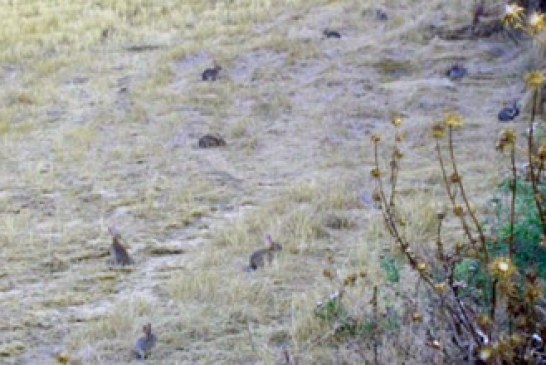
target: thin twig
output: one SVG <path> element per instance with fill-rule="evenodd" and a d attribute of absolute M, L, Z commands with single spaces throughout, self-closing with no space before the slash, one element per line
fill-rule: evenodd
<path fill-rule="evenodd" d="M 442 173 L 444 183 L 452 208 L 456 207 L 455 195 L 451 188 L 449 183 L 445 166 L 440 147 L 438 140 L 436 140 L 436 147 L 437 155 L 440 166 Z M 475 241 L 470 230 L 466 221 L 463 215 L 459 216 L 461 223 L 461 225 L 470 243 L 473 245 Z"/>
<path fill-rule="evenodd" d="M 373 291 L 373 297 L 372 301 L 374 316 L 374 327 L 373 334 L 374 342 L 373 346 L 374 352 L 374 364 L 377 365 L 379 364 L 378 355 L 379 342 L 378 339 L 378 326 L 379 328 L 378 319 L 378 290 L 377 286 L 374 286 Z"/>
<path fill-rule="evenodd" d="M 512 193 L 510 211 L 510 225 L 509 248 L 509 258 L 511 263 L 512 261 L 514 250 L 514 241 L 515 237 L 514 233 L 515 217 L 515 207 L 517 188 L 517 175 L 515 159 L 515 149 L 512 144 L 511 155 L 512 174 L 511 193 Z"/>
<path fill-rule="evenodd" d="M 457 165 L 455 159 L 454 151 L 452 134 L 454 129 L 449 125 L 449 148 L 453 171 L 457 179 L 457 183 L 459 187 L 461 194 L 463 200 L 471 218 L 477 230 L 479 235 L 486 264 L 489 262 L 489 257 L 486 242 L 485 236 L 481 225 L 477 219 L 471 207 L 468 199 L 463 185 L 462 180 L 458 172 Z"/>

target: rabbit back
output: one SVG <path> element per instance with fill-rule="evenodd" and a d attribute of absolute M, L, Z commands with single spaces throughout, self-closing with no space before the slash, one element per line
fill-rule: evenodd
<path fill-rule="evenodd" d="M 225 140 L 221 137 L 208 134 L 201 137 L 198 142 L 198 146 L 201 148 L 205 148 L 218 147 L 225 146 L 226 144 Z"/>
<path fill-rule="evenodd" d="M 219 71 L 221 71 L 217 68 L 207 68 L 202 74 L 202 81 L 216 81 L 219 75 Z"/>
<path fill-rule="evenodd" d="M 519 115 L 519 108 L 515 102 L 512 106 L 503 108 L 499 113 L 498 116 L 498 120 L 502 122 L 512 121 L 515 118 Z"/>
<path fill-rule="evenodd" d="M 157 342 L 157 337 L 153 334 L 149 334 L 138 339 L 135 345 L 134 351 L 137 358 L 141 359 L 149 357 L 151 353 L 151 351 L 155 346 Z"/>
<path fill-rule="evenodd" d="M 249 265 L 252 270 L 256 270 L 259 268 L 264 267 L 265 263 L 271 264 L 275 256 L 276 252 L 282 250 L 282 246 L 278 244 L 274 243 L 272 248 L 260 249 L 256 251 L 250 256 Z"/>
<path fill-rule="evenodd" d="M 338 32 L 334 30 L 325 29 L 323 33 L 326 38 L 334 38 L 339 39 L 341 38 L 341 34 Z"/>
<path fill-rule="evenodd" d="M 268 253 L 268 249 L 259 249 L 252 253 L 251 257 L 250 255 L 249 265 L 252 270 L 256 270 L 259 268 L 264 266 L 264 256 Z"/>
<path fill-rule="evenodd" d="M 117 242 L 113 242 L 111 247 L 110 250 L 111 257 L 114 265 L 129 265 L 133 263 L 133 260 L 132 260 L 124 246 Z"/>

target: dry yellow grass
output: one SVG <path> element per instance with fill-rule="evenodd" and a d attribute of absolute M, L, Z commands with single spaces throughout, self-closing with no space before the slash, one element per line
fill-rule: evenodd
<path fill-rule="evenodd" d="M 352 348 L 324 346 L 319 340 L 330 330 L 313 315 L 314 305 L 337 289 L 321 275 L 328 255 L 334 255 L 340 276 L 363 270 L 368 273 L 347 298 L 357 309 L 362 297 L 369 301 L 372 285 L 385 281 L 376 257 L 389 250 L 389 240 L 372 205 L 361 200 L 374 189 L 368 173 L 372 160 L 369 133 L 389 131 L 392 112 L 405 114 L 407 137 L 401 182 L 408 218 L 420 224 L 407 226 L 409 238 L 426 240 L 432 236 L 435 201 L 443 199 L 428 133 L 429 124 L 446 110 L 460 110 L 471 125 L 456 140 L 463 173 L 477 205 L 482 207 L 497 179 L 493 139 L 498 127 L 495 117 L 499 105 L 513 99 L 519 80 L 504 64 L 521 65 L 523 55 L 504 53 L 497 59 L 487 56 L 507 44 L 503 39 L 451 42 L 432 37 L 427 26 L 445 18 L 446 26 L 468 21 L 472 2 L 411 1 L 246 0 L 224 1 L 96 1 L 91 3 L 47 0 L 14 1 L 0 0 L 0 152 L 2 173 L 0 183 L 0 363 L 54 364 L 57 353 L 67 353 L 72 364 L 118 364 L 130 361 L 130 351 L 144 323 L 151 321 L 160 341 L 150 364 L 282 364 L 285 349 L 302 364 L 361 363 Z M 118 226 L 137 264 L 129 270 L 110 270 L 106 263 L 109 224 Z M 254 273 L 243 272 L 251 252 L 261 247 L 265 232 L 285 247 L 273 265 Z M 441 72 L 454 60 L 466 62 L 475 76 L 456 84 L 443 80 Z M 225 149 L 197 150 L 197 138 L 208 132 L 220 133 L 228 140 Z M 217 83 L 201 83 L 201 72 L 216 60 L 224 67 Z M 342 40 L 322 39 L 322 31 L 329 26 L 343 33 Z M 384 346 L 384 361 L 398 362 L 402 355 Z M 339 229 L 329 228 L 327 222 L 333 216 L 346 219 Z M 389 21 L 375 20 L 375 8 L 386 8 Z M 393 291 L 405 291 L 403 285 L 386 290 L 384 300 L 395 298 Z M 420 362 L 426 356 L 417 350 L 411 361 Z M 412 339 L 411 329 L 404 329 L 402 342 Z M 468 53 L 453 52 L 464 46 Z"/>

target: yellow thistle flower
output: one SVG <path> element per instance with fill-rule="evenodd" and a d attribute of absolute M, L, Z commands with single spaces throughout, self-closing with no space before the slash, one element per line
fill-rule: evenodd
<path fill-rule="evenodd" d="M 495 352 L 494 354 L 494 350 L 491 346 L 487 346 L 487 345 L 483 347 L 478 351 L 478 358 L 482 361 L 488 363 L 494 358 Z"/>
<path fill-rule="evenodd" d="M 393 157 L 394 159 L 399 160 L 403 158 L 404 156 L 404 155 L 397 147 L 393 152 Z"/>
<path fill-rule="evenodd" d="M 372 177 L 375 178 L 379 178 L 381 175 L 381 171 L 377 168 L 373 168 L 370 172 Z"/>
<path fill-rule="evenodd" d="M 534 89 L 538 89 L 542 87 L 546 81 L 546 77 L 543 71 L 533 71 L 528 73 L 527 73 L 525 77 L 525 80 L 527 87 Z M 544 15 L 541 16 L 544 18 Z"/>
<path fill-rule="evenodd" d="M 401 126 L 403 122 L 403 119 L 401 117 L 397 116 L 392 118 L 391 123 L 397 128 Z"/>
<path fill-rule="evenodd" d="M 450 175 L 449 179 L 451 183 L 457 183 L 461 182 L 461 176 L 455 173 L 451 174 L 453 175 Z"/>
<path fill-rule="evenodd" d="M 489 316 L 485 314 L 482 314 L 478 316 L 478 320 L 477 321 L 481 328 L 484 329 L 488 329 L 492 326 L 493 322 L 490 316 Z"/>
<path fill-rule="evenodd" d="M 434 285 L 434 289 L 437 293 L 442 294 L 446 292 L 448 287 L 447 288 L 447 284 L 444 282 L 440 282 L 442 283 L 437 283 Z"/>
<path fill-rule="evenodd" d="M 526 302 L 529 303 L 533 303 L 537 301 L 542 295 L 542 291 L 539 285 L 535 284 L 529 284 L 527 288 L 526 289 L 525 294 Z"/>
<path fill-rule="evenodd" d="M 453 208 L 453 212 L 455 216 L 460 217 L 464 215 L 464 208 L 460 205 L 455 205 Z"/>
<path fill-rule="evenodd" d="M 422 321 L 423 317 L 422 316 L 418 311 L 416 311 L 412 313 L 412 320 L 417 323 L 423 322 Z"/>
<path fill-rule="evenodd" d="M 331 280 L 335 277 L 335 275 L 332 270 L 328 269 L 324 269 L 323 272 L 323 276 Z"/>
<path fill-rule="evenodd" d="M 371 141 L 374 143 L 379 143 L 381 141 L 381 137 L 379 135 L 375 134 L 374 133 L 371 137 Z"/>
<path fill-rule="evenodd" d="M 432 127 L 432 137 L 436 139 L 440 139 L 445 137 L 446 135 L 446 129 L 444 125 L 440 123 L 435 123 Z"/>
<path fill-rule="evenodd" d="M 497 139 L 496 146 L 497 150 L 504 152 L 507 148 L 513 148 L 515 144 L 517 136 L 515 130 L 511 128 L 507 128 L 502 130 L 501 130 L 499 134 Z"/>
<path fill-rule="evenodd" d="M 57 355 L 56 359 L 58 363 L 63 364 L 68 364 L 70 361 L 70 356 L 67 354 L 62 352 L 58 354 Z"/>
<path fill-rule="evenodd" d="M 496 277 L 501 278 L 506 278 L 511 276 L 515 272 L 515 268 L 513 264 L 506 258 L 496 258 L 490 265 L 490 270 L 492 274 Z"/>
<path fill-rule="evenodd" d="M 528 26 L 527 30 L 530 35 L 535 35 L 541 32 L 545 27 L 545 15 L 539 12 L 533 12 L 528 18 Z"/>
<path fill-rule="evenodd" d="M 356 275 L 358 274 L 350 274 L 352 275 L 348 275 L 344 280 L 343 285 L 346 286 L 354 286 L 354 285 L 356 282 L 358 276 Z"/>
<path fill-rule="evenodd" d="M 503 24 L 507 27 L 520 27 L 522 22 L 522 15 L 524 11 L 524 8 L 516 4 L 505 4 L 505 12 L 503 18 Z"/>
<path fill-rule="evenodd" d="M 461 116 L 455 113 L 450 113 L 449 115 L 448 113 L 444 119 L 445 124 L 449 127 L 455 129 L 461 128 L 463 125 L 463 121 Z"/>
<path fill-rule="evenodd" d="M 417 266 L 418 271 L 422 273 L 426 271 L 427 267 L 426 263 L 420 262 L 422 263 L 418 263 Z"/>

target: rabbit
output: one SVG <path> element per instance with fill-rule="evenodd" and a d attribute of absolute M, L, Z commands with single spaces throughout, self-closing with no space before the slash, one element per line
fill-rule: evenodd
<path fill-rule="evenodd" d="M 157 336 L 152 333 L 151 322 L 143 326 L 143 331 L 145 335 L 139 338 L 136 343 L 134 349 L 134 353 L 137 359 L 145 359 L 151 356 L 151 350 L 156 346 L 157 340 Z"/>
<path fill-rule="evenodd" d="M 261 249 L 257 250 L 250 256 L 249 263 L 249 270 L 256 270 L 261 267 L 265 266 L 265 260 L 269 265 L 273 260 L 276 253 L 282 250 L 282 246 L 272 240 L 271 236 L 268 233 L 265 237 L 266 248 Z"/>
<path fill-rule="evenodd" d="M 520 111 L 516 101 L 514 101 L 512 105 L 508 107 L 503 108 L 499 113 L 498 116 L 498 120 L 502 122 L 506 122 L 511 121 L 518 116 Z"/>
<path fill-rule="evenodd" d="M 222 67 L 215 62 L 214 63 L 214 67 L 212 68 L 207 68 L 202 74 L 202 81 L 215 81 L 218 79 L 220 70 L 222 70 Z"/>
<path fill-rule="evenodd" d="M 113 227 L 109 227 L 109 232 L 113 238 L 112 244 L 110 248 L 111 262 L 114 265 L 119 265 L 123 266 L 132 264 L 134 263 L 132 259 L 126 249 L 121 242 L 122 240 L 121 234 Z"/>
<path fill-rule="evenodd" d="M 446 71 L 445 75 L 451 80 L 459 80 L 466 76 L 467 76 L 468 72 L 466 68 L 465 67 L 457 63 L 453 65 Z"/>
<path fill-rule="evenodd" d="M 339 32 L 327 29 L 326 28 L 323 32 L 323 35 L 327 38 L 335 38 L 339 39 L 341 38 L 341 34 Z"/>
<path fill-rule="evenodd" d="M 226 146 L 226 142 L 225 141 L 222 137 L 215 135 L 210 134 L 206 134 L 199 139 L 198 144 L 199 148 L 206 148 L 217 147 Z"/>
<path fill-rule="evenodd" d="M 375 16 L 376 14 L 376 19 L 380 21 L 386 21 L 388 20 L 388 16 L 385 10 L 386 9 L 381 8 L 377 8 L 376 11 Z"/>

